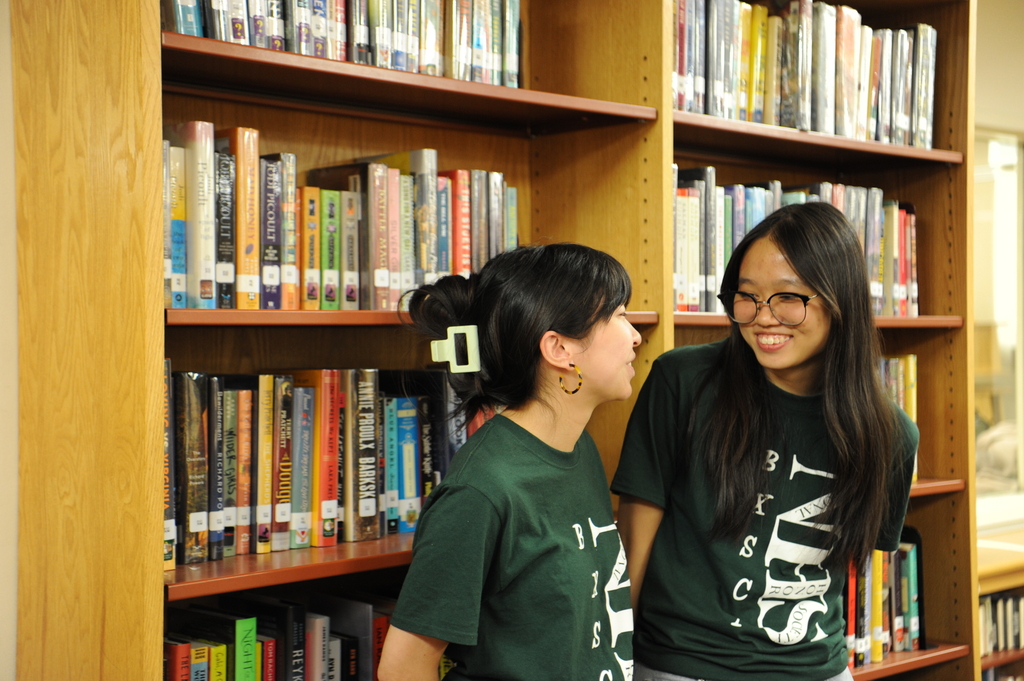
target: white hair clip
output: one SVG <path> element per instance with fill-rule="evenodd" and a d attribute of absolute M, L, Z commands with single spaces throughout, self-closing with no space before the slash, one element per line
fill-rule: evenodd
<path fill-rule="evenodd" d="M 447 339 L 431 341 L 431 354 L 433 362 L 449 362 L 449 370 L 453 373 L 468 373 L 480 371 L 480 363 L 478 329 L 477 325 L 447 327 Z"/>

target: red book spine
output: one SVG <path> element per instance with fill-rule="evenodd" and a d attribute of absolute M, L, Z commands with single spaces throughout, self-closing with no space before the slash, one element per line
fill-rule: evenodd
<path fill-rule="evenodd" d="M 472 271 L 471 210 L 471 190 L 469 170 L 448 170 L 437 174 L 449 178 L 451 185 L 451 207 L 450 246 L 453 260 L 452 273 L 468 277 Z"/>

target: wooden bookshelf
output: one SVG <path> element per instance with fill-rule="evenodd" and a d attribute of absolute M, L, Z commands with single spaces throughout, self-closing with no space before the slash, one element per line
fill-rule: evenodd
<path fill-rule="evenodd" d="M 165 32 L 162 33 L 163 88 L 171 92 L 256 104 L 421 125 L 437 125 L 462 130 L 496 130 L 525 137 L 654 120 L 658 117 L 656 108 L 553 93 L 503 87 L 334 61 Z"/>
<path fill-rule="evenodd" d="M 981 669 L 983 670 L 997 667 L 1024 660 L 1024 650 L 1012 650 L 1008 651 L 1003 651 L 995 652 L 982 656 L 981 661 Z"/>
<path fill-rule="evenodd" d="M 294 311 L 268 310 L 217 310 L 169 309 L 164 311 L 166 326 L 399 326 L 408 321 L 408 317 L 404 313 L 384 311 Z M 633 326 L 658 324 L 658 313 L 654 311 L 627 312 L 627 317 Z"/>
<path fill-rule="evenodd" d="M 167 601 L 174 601 L 283 584 L 406 565 L 411 561 L 413 534 L 399 533 L 374 541 L 341 543 L 334 547 L 301 549 L 263 554 L 248 554 L 217 561 L 179 567 L 164 573 L 165 595 Z"/>
<path fill-rule="evenodd" d="M 892 677 L 916 670 L 920 670 L 947 662 L 961 660 L 970 656 L 971 652 L 971 647 L 965 644 L 939 644 L 922 651 L 896 652 L 890 653 L 881 663 L 873 663 L 853 670 L 854 681 L 871 681 L 879 679 Z"/>

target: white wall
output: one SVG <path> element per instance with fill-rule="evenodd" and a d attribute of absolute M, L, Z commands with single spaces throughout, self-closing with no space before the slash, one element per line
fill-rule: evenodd
<path fill-rule="evenodd" d="M 1024 3 L 1020 0 L 977 0 L 976 97 L 976 127 L 1024 134 L 1024 82 L 1019 75 L 1020 67 L 1024 62 Z"/>
<path fill-rule="evenodd" d="M 18 455 L 18 421 L 17 288 L 15 163 L 10 8 L 9 0 L 0 0 L 0 372 L 6 379 L 0 393 L 0 431 L 3 435 L 0 444 L 0 518 L 6 519 L 0 526 L 0 597 L 0 681 L 14 681 L 16 668 L 17 571 Z"/>

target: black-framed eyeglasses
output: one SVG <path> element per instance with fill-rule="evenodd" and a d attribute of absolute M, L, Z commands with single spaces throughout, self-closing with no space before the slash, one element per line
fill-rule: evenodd
<path fill-rule="evenodd" d="M 806 317 L 806 306 L 811 299 L 818 297 L 818 293 L 810 296 L 791 292 L 779 292 L 772 295 L 765 301 L 760 301 L 752 294 L 740 291 L 726 291 L 717 296 L 722 303 L 730 319 L 739 324 L 747 324 L 753 322 L 756 318 L 762 305 L 767 305 L 775 318 L 780 324 L 788 326 L 796 326 L 802 323 Z"/>

